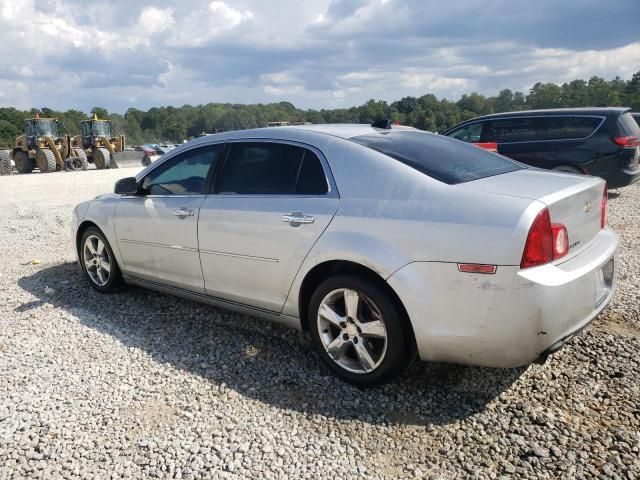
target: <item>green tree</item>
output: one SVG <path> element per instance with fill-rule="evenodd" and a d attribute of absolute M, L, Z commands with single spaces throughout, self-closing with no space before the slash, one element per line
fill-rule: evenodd
<path fill-rule="evenodd" d="M 640 111 L 640 71 L 633 75 L 632 79 L 627 85 L 625 89 L 625 103 L 635 111 Z"/>
<path fill-rule="evenodd" d="M 99 119 L 107 119 L 109 116 L 108 110 L 102 107 L 97 107 L 97 106 L 93 108 L 92 108 L 90 112 L 92 115 L 96 115 Z"/>
<path fill-rule="evenodd" d="M 504 89 L 499 92 L 498 96 L 497 96 L 492 99 L 493 107 L 493 112 L 505 112 L 513 110 L 514 104 L 514 93 L 509 89 Z"/>
<path fill-rule="evenodd" d="M 557 108 L 561 106 L 562 102 L 561 88 L 557 85 L 553 83 L 548 83 L 544 84 L 539 82 L 532 87 L 526 100 L 527 105 L 532 109 Z"/>

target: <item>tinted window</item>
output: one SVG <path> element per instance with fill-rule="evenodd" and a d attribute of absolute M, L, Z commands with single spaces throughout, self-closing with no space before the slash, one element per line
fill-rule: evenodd
<path fill-rule="evenodd" d="M 632 116 L 638 126 L 640 127 L 640 114 L 633 114 Z"/>
<path fill-rule="evenodd" d="M 547 125 L 547 118 L 543 117 L 529 117 L 527 118 L 505 118 L 488 122 L 488 127 L 485 141 L 500 143 L 519 142 L 545 140 Z"/>
<path fill-rule="evenodd" d="M 470 143 L 480 142 L 480 140 L 484 123 L 479 122 L 461 127 L 452 132 L 450 132 L 447 136 Z"/>
<path fill-rule="evenodd" d="M 168 195 L 173 194 L 186 195 L 201 194 L 210 168 L 218 161 L 224 149 L 224 144 L 189 150 L 169 160 L 152 171 L 144 178 L 142 186 L 146 193 L 152 195 Z"/>
<path fill-rule="evenodd" d="M 393 131 L 386 134 L 375 134 L 355 137 L 351 140 L 395 159 L 429 176 L 446 183 L 453 184 L 465 182 L 522 169 L 523 167 L 509 159 L 486 151 L 475 146 L 452 140 L 448 137 L 413 131 Z"/>
<path fill-rule="evenodd" d="M 326 194 L 328 191 L 328 187 L 326 177 L 320 160 L 315 153 L 309 150 L 305 150 L 304 156 L 298 179 L 296 190 L 296 194 L 311 195 L 317 195 Z"/>
<path fill-rule="evenodd" d="M 622 136 L 640 136 L 640 129 L 638 125 L 630 113 L 625 113 L 620 115 L 618 119 L 618 131 L 617 135 Z"/>
<path fill-rule="evenodd" d="M 586 117 L 556 117 L 552 116 L 548 118 L 547 139 L 551 140 L 562 139 L 576 139 L 588 137 L 593 134 L 595 130 L 602 122 L 602 118 Z"/>
<path fill-rule="evenodd" d="M 253 194 L 325 194 L 328 190 L 325 175 L 320 161 L 314 153 L 305 149 L 291 145 L 275 143 L 237 143 L 232 145 L 224 167 L 219 189 L 220 193 Z"/>

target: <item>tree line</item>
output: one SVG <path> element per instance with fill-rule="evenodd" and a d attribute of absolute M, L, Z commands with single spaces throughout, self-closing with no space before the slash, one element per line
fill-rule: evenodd
<path fill-rule="evenodd" d="M 487 97 L 476 92 L 465 94 L 455 102 L 429 94 L 418 97 L 409 96 L 390 103 L 372 99 L 362 105 L 349 108 L 301 110 L 288 102 L 265 104 L 251 104 L 209 103 L 204 105 L 175 107 L 155 107 L 145 111 L 130 107 L 124 115 L 109 112 L 101 107 L 95 107 L 88 113 L 111 119 L 116 132 L 125 134 L 129 145 L 148 143 L 178 143 L 201 134 L 266 126 L 268 122 L 357 123 L 371 123 L 381 117 L 429 131 L 442 131 L 462 121 L 481 115 L 500 112 L 548 108 L 596 106 L 626 106 L 640 112 L 640 70 L 629 80 L 618 78 L 608 80 L 595 76 L 587 80 L 578 79 L 561 85 L 538 82 L 526 93 L 504 89 L 495 96 Z M 24 112 L 10 107 L 0 109 L 0 146 L 8 147 L 13 144 L 15 137 L 21 134 L 24 119 L 33 117 L 37 113 L 42 117 L 57 117 L 64 125 L 62 134 L 78 135 L 80 121 L 88 118 L 88 114 L 77 110 L 55 111 L 45 107 Z"/>

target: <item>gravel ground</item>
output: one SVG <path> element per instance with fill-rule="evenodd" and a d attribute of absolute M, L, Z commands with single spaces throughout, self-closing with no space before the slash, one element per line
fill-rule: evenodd
<path fill-rule="evenodd" d="M 417 364 L 397 382 L 364 392 L 339 381 L 320 365 L 305 336 L 263 321 L 140 289 L 127 289 L 109 297 L 92 292 L 75 264 L 69 234 L 69 218 L 74 204 L 111 189 L 114 181 L 133 170 L 0 176 L 0 479 L 9 478 L 425 478 L 584 478 L 589 477 L 640 478 L 640 185 L 626 189 L 610 200 L 610 223 L 621 236 L 619 289 L 613 301 L 596 322 L 546 363 L 509 371 L 434 364 Z"/>

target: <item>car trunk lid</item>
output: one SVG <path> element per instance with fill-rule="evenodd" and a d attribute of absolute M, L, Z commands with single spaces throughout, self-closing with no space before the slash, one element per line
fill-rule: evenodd
<path fill-rule="evenodd" d="M 455 187 L 540 201 L 546 205 L 549 211 L 552 223 L 562 223 L 566 228 L 568 233 L 570 248 L 568 256 L 563 257 L 562 261 L 572 257 L 584 248 L 594 239 L 601 229 L 601 216 L 602 200 L 605 187 L 605 183 L 601 178 L 581 175 L 550 172 L 536 169 L 526 169 L 518 171 L 465 183 Z"/>

